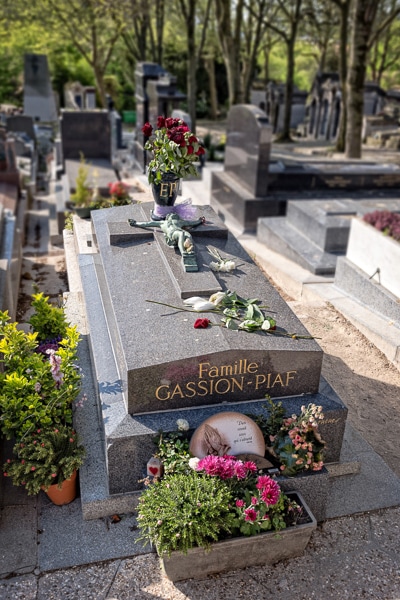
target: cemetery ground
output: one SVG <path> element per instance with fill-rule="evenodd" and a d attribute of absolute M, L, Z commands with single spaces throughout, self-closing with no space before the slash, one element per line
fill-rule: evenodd
<path fill-rule="evenodd" d="M 129 556 L 129 540 L 119 558 L 103 561 L 88 559 L 86 564 L 69 568 L 40 570 L 35 553 L 41 544 L 40 517 L 43 498 L 29 500 L 25 517 L 18 522 L 10 506 L 4 506 L 0 523 L 0 600 L 22 599 L 27 600 L 87 600 L 91 599 L 150 600 L 157 598 L 172 600 L 230 600 L 234 598 L 287 600 L 291 598 L 337 600 L 351 596 L 356 599 L 399 600 L 400 586 L 398 548 L 400 543 L 399 506 L 327 521 L 321 524 L 302 557 L 270 567 L 257 567 L 196 581 L 187 581 L 173 584 L 160 574 L 157 557 L 151 553 Z M 400 450 L 398 440 L 400 421 L 400 373 L 379 350 L 330 304 L 321 299 L 309 301 L 296 298 L 289 289 L 277 286 L 281 294 L 318 342 L 324 351 L 323 375 L 344 401 L 349 410 L 348 422 L 385 462 L 396 475 L 400 477 Z M 62 245 L 48 245 L 49 234 L 44 207 L 49 198 L 39 195 L 35 202 L 27 232 L 22 273 L 21 291 L 17 319 L 22 322 L 26 319 L 33 282 L 54 300 L 67 291 L 66 262 Z M 67 507 L 56 507 L 54 537 L 70 525 Z M 107 518 L 99 520 L 105 531 L 114 536 L 121 524 Z M 77 544 L 81 543 L 80 522 L 71 533 Z M 55 541 L 54 548 L 62 555 L 64 551 Z M 20 542 L 16 550 L 12 538 Z M 19 497 L 17 501 L 21 506 L 26 502 Z M 129 536 L 129 528 L 124 535 Z"/>

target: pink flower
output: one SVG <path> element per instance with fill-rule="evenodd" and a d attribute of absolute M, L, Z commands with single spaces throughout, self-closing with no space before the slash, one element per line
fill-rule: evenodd
<path fill-rule="evenodd" d="M 255 463 L 252 461 L 246 461 L 245 463 L 244 461 L 244 466 L 248 471 L 249 472 L 254 473 L 257 471 L 257 467 Z"/>
<path fill-rule="evenodd" d="M 234 463 L 233 468 L 234 469 L 234 473 L 238 479 L 245 479 L 247 475 L 247 470 L 241 461 L 239 461 Z"/>
<path fill-rule="evenodd" d="M 254 496 L 251 499 L 251 504 L 254 505 L 258 504 L 258 498 Z"/>
<path fill-rule="evenodd" d="M 239 499 L 237 499 L 235 503 L 236 507 L 241 508 L 243 508 L 245 506 L 245 502 L 243 500 Z"/>
<path fill-rule="evenodd" d="M 245 521 L 249 521 L 253 522 L 256 521 L 257 517 L 257 513 L 254 509 L 250 508 L 249 508 L 244 511 L 245 515 Z"/>
<path fill-rule="evenodd" d="M 57 474 L 56 473 L 52 473 L 51 476 L 52 478 L 56 477 Z"/>

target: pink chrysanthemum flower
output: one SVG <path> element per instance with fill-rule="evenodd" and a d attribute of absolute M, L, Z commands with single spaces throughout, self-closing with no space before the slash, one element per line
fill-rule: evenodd
<path fill-rule="evenodd" d="M 252 509 L 253 508 L 249 508 L 244 511 L 245 517 L 245 521 L 248 521 L 255 522 L 257 518 L 257 514 L 256 510 Z"/>

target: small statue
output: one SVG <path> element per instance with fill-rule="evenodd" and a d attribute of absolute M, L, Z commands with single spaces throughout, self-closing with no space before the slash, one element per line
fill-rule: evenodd
<path fill-rule="evenodd" d="M 187 229 L 189 227 L 195 227 L 205 222 L 205 216 L 195 220 L 188 220 L 182 219 L 177 213 L 171 213 L 166 216 L 165 220 L 141 222 L 130 218 L 128 221 L 131 226 L 144 228 L 155 227 L 159 227 L 164 234 L 167 245 L 178 248 L 182 256 L 185 271 L 198 271 L 198 267 L 195 253 L 193 239 L 190 233 Z"/>

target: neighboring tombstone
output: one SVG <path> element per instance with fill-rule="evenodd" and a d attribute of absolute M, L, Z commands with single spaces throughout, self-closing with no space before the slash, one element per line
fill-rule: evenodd
<path fill-rule="evenodd" d="M 145 171 L 148 160 L 147 154 L 143 148 L 145 141 L 142 129 L 145 122 L 150 122 L 155 126 L 157 117 L 161 115 L 166 117 L 171 115 L 172 110 L 179 108 L 180 103 L 187 97 L 177 90 L 176 78 L 154 63 L 138 63 L 135 75 L 136 89 L 135 93 L 136 103 L 136 129 L 137 137 L 134 147 L 135 160 L 143 171 Z"/>
<path fill-rule="evenodd" d="M 263 110 L 267 113 L 268 118 L 273 128 L 273 133 L 280 133 L 283 129 L 285 105 L 285 88 L 284 84 L 276 84 L 271 81 L 268 85 L 264 94 L 266 99 Z M 291 112 L 290 129 L 296 131 L 298 127 L 304 120 L 306 112 L 306 103 L 308 92 L 300 90 L 294 85 L 291 102 Z M 259 105 L 260 109 L 263 106 Z"/>
<path fill-rule="evenodd" d="M 339 257 L 346 255 L 351 225 L 355 216 L 383 207 L 387 210 L 400 212 L 400 200 L 379 198 L 375 200 L 327 199 L 303 200 L 288 201 L 286 217 L 262 218 L 258 221 L 257 233 L 257 241 L 277 253 L 292 261 L 316 275 L 331 276 L 335 274 Z"/>
<path fill-rule="evenodd" d="M 272 130 L 265 112 L 252 105 L 235 105 L 229 110 L 227 128 L 227 138 L 223 172 L 213 172 L 211 183 L 211 204 L 237 221 L 244 230 L 252 230 L 256 228 L 258 217 L 282 214 L 282 201 L 267 198 L 269 164 L 272 139 Z"/>
<path fill-rule="evenodd" d="M 25 133 L 36 146 L 36 135 L 34 125 L 34 121 L 32 117 L 25 115 L 11 115 L 7 117 L 6 127 L 8 132 L 19 133 Z"/>
<path fill-rule="evenodd" d="M 111 124 L 110 116 L 108 110 L 84 111 L 75 111 L 61 110 L 60 126 L 62 145 L 62 152 L 64 160 L 71 159 L 80 159 L 81 153 L 86 158 L 101 158 L 111 161 L 112 155 Z"/>
<path fill-rule="evenodd" d="M 192 122 L 189 113 L 179 109 L 173 109 L 171 113 L 171 117 L 180 119 L 184 121 L 191 130 L 192 128 Z"/>
<path fill-rule="evenodd" d="M 144 170 L 146 166 L 146 153 L 143 148 L 145 140 L 142 132 L 142 128 L 145 123 L 149 121 L 149 100 L 147 86 L 149 81 L 157 79 L 166 72 L 162 67 L 155 63 L 139 62 L 137 65 L 135 73 L 135 92 L 136 114 L 136 141 L 133 146 L 135 159 L 139 166 Z"/>
<path fill-rule="evenodd" d="M 14 141 L 13 137 L 8 136 L 4 129 L 0 129 L 0 182 L 5 183 L 9 183 L 15 186 L 20 190 L 20 175 L 17 166 Z"/>
<path fill-rule="evenodd" d="M 85 87 L 85 109 L 91 110 L 96 108 L 96 91 L 95 87 Z"/>
<path fill-rule="evenodd" d="M 38 120 L 48 122 L 57 121 L 58 116 L 55 99 L 51 84 L 46 55 L 30 54 L 25 54 L 24 61 L 24 114 Z"/>

